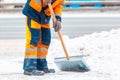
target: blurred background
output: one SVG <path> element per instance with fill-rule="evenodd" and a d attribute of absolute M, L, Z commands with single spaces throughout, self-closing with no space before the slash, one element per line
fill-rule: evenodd
<path fill-rule="evenodd" d="M 82 36 L 96 32 L 107 31 L 112 29 L 116 29 L 120 27 L 120 0 L 67 0 L 65 4 L 64 3 L 63 15 L 63 19 L 62 23 L 64 28 L 63 27 L 62 32 L 64 35 L 68 35 L 70 38 L 79 37 L 77 36 Z M 26 16 L 22 15 L 22 8 L 23 8 L 26 1 L 27 0 L 0 0 L 0 39 L 25 39 L 25 17 Z M 52 37 L 55 38 L 57 37 L 56 33 L 55 33 L 52 28 Z"/>
<path fill-rule="evenodd" d="M 27 0 L 0 0 L 0 80 L 39 80 L 39 78 L 42 80 L 58 80 L 67 79 L 71 80 L 74 78 L 75 80 L 79 80 L 81 79 L 86 80 L 90 79 L 95 80 L 120 80 L 120 57 L 120 25 L 120 0 L 67 0 L 64 6 L 62 18 L 62 25 L 63 27 L 61 31 L 64 36 L 63 35 L 68 52 L 75 54 L 73 55 L 80 54 L 86 54 L 84 55 L 90 54 L 90 56 L 86 56 L 85 59 L 88 63 L 91 69 L 91 71 L 87 73 L 69 73 L 64 72 L 53 75 L 52 74 L 44 76 L 45 77 L 29 77 L 21 75 L 23 72 L 23 68 L 22 70 L 24 57 L 25 47 L 25 19 L 26 17 L 22 14 L 22 10 Z M 52 27 L 52 22 L 51 20 L 52 41 L 49 51 L 48 60 L 53 60 L 53 56 L 58 56 L 64 54 L 58 39 L 58 35 L 57 34 Z M 108 66 L 112 66 L 113 67 L 108 67 Z M 52 64 L 50 61 L 50 65 Z"/>

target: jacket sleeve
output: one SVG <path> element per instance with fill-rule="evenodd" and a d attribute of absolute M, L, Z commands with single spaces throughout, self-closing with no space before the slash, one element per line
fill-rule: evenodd
<path fill-rule="evenodd" d="M 63 8 L 64 2 L 60 2 L 58 5 L 53 8 L 55 15 L 57 20 L 61 21 L 61 17 Z"/>
<path fill-rule="evenodd" d="M 57 20 L 61 21 L 61 17 L 64 3 L 66 0 L 56 0 L 52 5 L 55 15 L 57 19 Z M 50 16 L 50 12 L 48 7 L 45 11 L 45 14 L 48 16 Z"/>

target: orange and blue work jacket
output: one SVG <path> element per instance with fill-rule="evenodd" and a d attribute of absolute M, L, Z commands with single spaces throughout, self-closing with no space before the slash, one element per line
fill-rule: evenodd
<path fill-rule="evenodd" d="M 27 3 L 26 3 L 24 8 L 22 12 L 23 12 L 23 14 L 32 19 L 41 24 L 48 24 L 50 20 L 50 13 L 47 3 L 46 3 L 42 0 L 28 0 Z M 52 5 L 54 12 L 56 16 L 56 19 L 61 21 L 61 16 L 64 2 L 66 1 L 64 0 L 52 0 Z"/>

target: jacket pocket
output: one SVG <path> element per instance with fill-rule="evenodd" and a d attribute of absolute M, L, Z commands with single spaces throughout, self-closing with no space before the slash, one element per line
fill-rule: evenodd
<path fill-rule="evenodd" d="M 31 28 L 36 29 L 41 29 L 41 24 L 33 20 L 31 20 Z"/>
<path fill-rule="evenodd" d="M 42 9 L 41 0 L 31 0 L 29 4 L 32 8 L 38 12 L 40 12 Z"/>

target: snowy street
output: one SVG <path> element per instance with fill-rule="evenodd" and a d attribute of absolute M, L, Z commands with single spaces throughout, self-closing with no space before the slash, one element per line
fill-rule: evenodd
<path fill-rule="evenodd" d="M 120 57 L 119 59 L 120 53 L 120 42 L 119 44 L 120 38 L 120 29 L 115 29 L 117 30 L 112 30 L 108 32 L 102 31 L 104 32 L 98 33 L 94 33 L 90 35 L 86 35 L 82 37 L 78 37 L 71 39 L 70 40 L 68 36 L 65 36 L 63 37 L 67 48 L 70 55 L 81 55 L 82 53 L 86 54 L 90 54 L 90 56 L 84 58 L 90 67 L 91 69 L 91 71 L 83 73 L 73 72 L 62 72 L 58 70 L 53 61 L 53 58 L 56 57 L 64 56 L 64 53 L 61 47 L 60 41 L 56 39 L 52 39 L 52 42 L 49 51 L 48 59 L 47 59 L 49 62 L 49 66 L 56 69 L 56 73 L 54 74 L 47 74 L 43 76 L 39 76 L 37 77 L 33 76 L 29 77 L 30 76 L 25 76 L 21 73 L 23 72 L 22 68 L 24 55 L 24 51 L 25 47 L 23 47 L 25 43 L 25 40 L 23 39 L 14 39 L 0 40 L 0 80 L 41 80 L 81 80 L 119 80 L 120 78 L 120 67 L 119 69 L 120 63 Z"/>
<path fill-rule="evenodd" d="M 7 18 L 5 14 L 0 14 L 0 32 L 0 36 L 5 35 L 9 37 L 7 38 L 1 38 L 0 41 L 0 80 L 74 80 L 120 80 L 120 53 L 120 15 L 118 14 L 115 15 L 111 14 L 84 14 L 81 15 L 77 14 L 78 15 L 73 14 L 69 15 L 65 14 L 63 15 L 64 19 L 65 20 L 63 24 L 66 28 L 63 27 L 62 32 L 63 30 L 63 36 L 68 52 L 70 56 L 83 55 L 81 54 L 88 55 L 88 54 L 91 56 L 84 57 L 85 60 L 90 67 L 91 71 L 83 73 L 73 72 L 65 72 L 59 71 L 54 62 L 54 58 L 64 56 L 64 52 L 60 43 L 58 39 L 56 38 L 52 38 L 52 40 L 49 51 L 49 54 L 47 58 L 49 65 L 49 67 L 54 68 L 55 68 L 56 72 L 57 73 L 50 74 L 46 74 L 43 76 L 26 76 L 22 74 L 23 72 L 23 68 L 22 70 L 24 57 L 25 43 L 25 38 L 23 37 L 25 33 L 24 26 L 24 16 L 20 16 L 16 15 L 17 19 L 21 19 L 17 21 L 15 17 L 13 20 L 7 20 L 13 17 L 13 15 L 8 15 Z M 13 31 L 20 29 L 20 33 L 22 33 L 22 37 L 21 39 L 15 38 L 17 39 L 11 38 L 10 40 L 9 36 L 11 36 L 12 29 L 9 28 L 13 27 L 12 28 L 16 27 Z M 87 33 L 82 30 L 83 28 L 86 29 L 92 33 L 89 34 L 84 34 Z M 64 34 L 68 32 L 69 32 L 69 29 L 67 32 L 67 30 L 70 25 L 71 27 L 71 34 Z M 14 31 L 12 34 L 16 36 L 17 36 L 17 30 L 14 34 Z M 71 35 L 78 35 L 71 39 Z M 16 25 L 21 25 L 18 29 Z M 84 35 L 79 34 L 83 31 Z M 6 19 L 8 23 L 3 22 L 5 21 Z M 74 25 L 75 23 L 77 23 L 75 28 Z M 16 20 L 15 24 L 13 22 Z M 2 21 L 1 19 L 5 18 Z M 88 23 L 86 25 L 85 21 L 86 22 Z M 78 22 L 76 21 L 78 18 Z M 9 32 L 11 33 L 7 33 L 7 31 Z M 78 33 L 74 32 L 78 31 Z M 100 18 L 102 17 L 103 19 Z M 69 20 L 72 19 L 74 20 Z M 11 21 L 12 23 L 9 22 Z M 23 29 L 23 34 L 22 32 Z M 91 31 L 94 30 L 93 32 Z"/>

